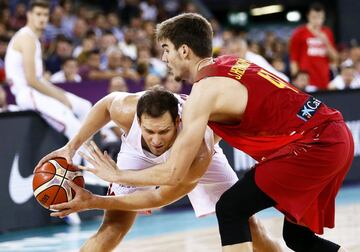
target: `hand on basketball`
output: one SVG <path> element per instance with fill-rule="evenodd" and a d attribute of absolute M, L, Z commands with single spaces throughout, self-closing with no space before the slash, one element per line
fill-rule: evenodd
<path fill-rule="evenodd" d="M 65 146 L 50 153 L 43 157 L 38 163 L 34 169 L 34 173 L 37 168 L 41 167 L 41 165 L 51 159 L 53 159 L 57 157 L 63 157 L 66 159 L 67 163 L 72 164 L 72 157 L 74 156 L 75 152 L 75 151 L 71 149 L 66 145 Z"/>
<path fill-rule="evenodd" d="M 64 203 L 53 205 L 50 206 L 50 210 L 57 211 L 50 214 L 53 217 L 58 217 L 62 218 L 72 213 L 76 212 L 80 212 L 85 210 L 92 209 L 92 207 L 91 203 L 93 198 L 93 194 L 89 191 L 77 185 L 71 181 L 69 180 L 68 182 L 71 187 L 75 192 L 75 197 L 71 201 Z"/>
<path fill-rule="evenodd" d="M 117 176 L 119 172 L 117 165 L 107 153 L 106 150 L 103 154 L 101 151 L 93 141 L 92 140 L 89 144 L 85 145 L 86 150 L 88 151 L 89 155 L 86 154 L 80 151 L 79 153 L 82 158 L 83 158 L 87 161 L 93 166 L 92 168 L 83 166 L 79 166 L 80 169 L 91 172 L 92 173 L 98 177 L 106 181 L 111 182 L 115 182 Z"/>

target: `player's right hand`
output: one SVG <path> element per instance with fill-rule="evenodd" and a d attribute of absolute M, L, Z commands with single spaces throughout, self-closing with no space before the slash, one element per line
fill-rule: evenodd
<path fill-rule="evenodd" d="M 65 158 L 68 164 L 72 164 L 72 158 L 75 154 L 76 150 L 71 149 L 71 148 L 66 145 L 65 146 L 50 153 L 43 157 L 38 163 L 34 169 L 33 173 L 34 171 L 42 165 L 49 160 L 57 157 L 61 157 Z"/>

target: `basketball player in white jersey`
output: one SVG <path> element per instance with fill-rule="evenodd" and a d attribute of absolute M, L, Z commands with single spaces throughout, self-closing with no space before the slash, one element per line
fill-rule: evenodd
<path fill-rule="evenodd" d="M 15 96 L 17 105 L 24 110 L 33 110 L 38 111 L 45 120 L 57 130 L 64 133 L 70 139 L 77 132 L 81 125 L 81 121 L 84 119 L 91 108 L 90 102 L 65 91 L 46 81 L 43 77 L 43 68 L 41 44 L 39 40 L 48 22 L 49 16 L 49 3 L 44 0 L 35 0 L 30 3 L 27 15 L 27 24 L 15 34 L 9 43 L 5 58 L 5 66 L 6 76 L 12 92 Z"/>
<path fill-rule="evenodd" d="M 204 216 L 215 212 L 215 205 L 221 195 L 237 181 L 237 176 L 228 163 L 227 159 L 218 145 L 213 148 L 214 137 L 212 132 L 209 128 L 204 138 L 203 145 L 183 182 L 175 186 L 163 186 L 157 189 L 153 187 L 130 187 L 112 183 L 109 188 L 109 196 L 104 197 L 92 194 L 84 189 L 71 184 L 76 192 L 75 199 L 68 203 L 51 206 L 54 210 L 61 210 L 51 214 L 53 216 L 63 217 L 70 213 L 91 209 L 105 209 L 104 221 L 98 232 L 85 243 L 81 251 L 110 251 L 117 246 L 134 222 L 138 210 L 146 210 L 152 208 L 156 208 L 169 204 L 187 194 L 197 217 Z M 144 93 L 131 94 L 127 93 L 112 93 L 97 103 L 93 108 L 77 135 L 64 147 L 47 155 L 39 162 L 40 166 L 44 161 L 57 156 L 62 156 L 70 161 L 73 154 L 81 144 L 110 120 L 114 121 L 123 131 L 122 144 L 117 160 L 118 163 L 130 170 L 141 170 L 159 163 L 163 163 L 167 158 L 181 126 L 181 108 L 182 98 L 160 89 L 155 89 Z M 261 251 L 281 251 L 279 245 L 270 239 L 261 224 L 251 217 L 250 224 L 254 240 L 254 247 Z M 92 155 L 99 157 L 103 155 L 99 150 L 96 145 L 91 143 Z M 109 156 L 105 155 L 103 157 L 111 165 L 116 166 Z M 87 159 L 91 164 L 96 165 L 95 160 Z"/>

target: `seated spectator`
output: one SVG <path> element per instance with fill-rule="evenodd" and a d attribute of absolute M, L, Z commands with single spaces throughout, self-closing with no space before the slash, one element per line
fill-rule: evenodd
<path fill-rule="evenodd" d="M 84 63 L 84 59 L 83 61 L 84 56 L 87 53 L 95 49 L 96 49 L 96 36 L 94 32 L 92 31 L 88 31 L 82 41 L 80 45 L 76 46 L 73 52 L 73 57 L 78 59 L 78 61 L 80 64 Z"/>
<path fill-rule="evenodd" d="M 61 70 L 61 66 L 64 59 L 72 56 L 72 52 L 73 48 L 71 41 L 68 39 L 63 35 L 58 35 L 55 42 L 55 49 L 53 53 L 45 60 L 45 65 L 47 70 L 49 71 L 53 74 Z"/>
<path fill-rule="evenodd" d="M 250 50 L 248 48 L 247 42 L 243 39 L 239 37 L 229 39 L 226 45 L 225 54 L 232 54 L 256 64 L 270 72 L 275 74 L 281 78 L 286 81 L 289 81 L 289 78 L 284 74 L 275 69 L 265 58 L 258 54 L 253 52 Z"/>
<path fill-rule="evenodd" d="M 180 82 L 175 81 L 173 77 L 173 76 L 168 75 L 164 80 L 163 84 L 166 90 L 170 91 L 171 92 L 180 94 L 182 90 L 183 86 L 183 84 L 180 80 Z"/>
<path fill-rule="evenodd" d="M 82 80 L 109 80 L 114 77 L 117 76 L 121 76 L 120 72 L 116 72 L 111 70 L 101 70 L 100 65 L 100 51 L 98 50 L 93 50 L 89 52 L 88 52 L 86 56 L 86 62 L 84 65 L 80 66 L 79 75 L 81 76 Z"/>
<path fill-rule="evenodd" d="M 351 63 L 346 62 L 341 65 L 340 74 L 335 77 L 329 84 L 328 89 L 331 90 L 336 90 L 355 89 L 360 88 L 360 79 L 356 78 L 354 65 Z"/>
<path fill-rule="evenodd" d="M 50 81 L 53 83 L 75 82 L 81 82 L 81 76 L 78 74 L 79 70 L 77 61 L 74 58 L 70 57 L 65 59 L 64 58 L 62 65 L 61 70 L 57 72 L 51 76 Z"/>
<path fill-rule="evenodd" d="M 0 112 L 5 112 L 18 111 L 19 109 L 19 107 L 13 104 L 8 104 L 7 101 L 7 94 L 1 84 L 0 87 Z"/>
<path fill-rule="evenodd" d="M 315 86 L 311 85 L 309 81 L 310 81 L 309 74 L 305 71 L 299 71 L 294 77 L 291 83 L 299 89 L 308 92 L 313 92 L 317 91 L 317 88 Z"/>
<path fill-rule="evenodd" d="M 128 89 L 126 81 L 122 77 L 118 76 L 117 77 L 113 77 L 110 81 L 109 86 L 109 93 L 114 92 L 128 92 Z"/>
<path fill-rule="evenodd" d="M 136 34 L 135 30 L 133 29 L 127 29 L 124 34 L 124 40 L 119 42 L 119 47 L 124 55 L 128 56 L 129 57 L 133 60 L 136 60 L 137 58 L 137 48 L 134 42 Z"/>
<path fill-rule="evenodd" d="M 161 84 L 161 79 L 157 76 L 152 74 L 148 74 L 145 79 L 144 88 L 146 90 L 152 89 L 154 87 Z"/>

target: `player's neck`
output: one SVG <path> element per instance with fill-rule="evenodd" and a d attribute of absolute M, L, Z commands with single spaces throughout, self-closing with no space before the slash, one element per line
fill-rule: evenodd
<path fill-rule="evenodd" d="M 191 83 L 192 82 L 194 82 L 198 73 L 202 68 L 206 66 L 214 63 L 213 57 L 207 57 L 205 58 L 199 59 L 195 64 L 194 70 L 195 70 L 191 77 L 192 77 Z"/>
<path fill-rule="evenodd" d="M 39 38 L 41 37 L 42 33 L 42 31 L 37 29 L 32 25 L 31 24 L 27 24 L 27 27 Z"/>

